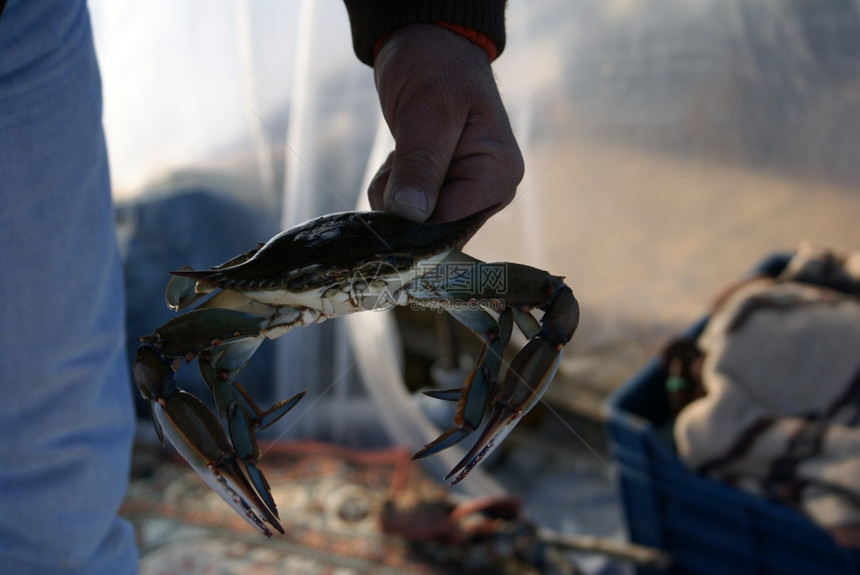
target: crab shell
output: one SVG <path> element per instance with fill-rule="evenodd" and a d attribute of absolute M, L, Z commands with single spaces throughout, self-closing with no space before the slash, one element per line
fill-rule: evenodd
<path fill-rule="evenodd" d="M 461 220 L 442 224 L 414 222 L 382 211 L 336 213 L 314 219 L 276 235 L 243 263 L 204 271 L 178 270 L 170 274 L 197 280 L 197 291 L 205 292 L 217 288 L 239 292 L 261 303 L 277 306 L 294 305 L 318 309 L 331 301 L 322 295 L 330 290 L 345 288 L 354 283 L 356 275 L 366 269 L 373 278 L 384 280 L 388 290 L 394 290 L 429 271 L 453 249 L 467 240 L 497 207 L 493 206 Z M 342 309 L 326 310 L 329 317 L 355 311 L 351 305 Z"/>

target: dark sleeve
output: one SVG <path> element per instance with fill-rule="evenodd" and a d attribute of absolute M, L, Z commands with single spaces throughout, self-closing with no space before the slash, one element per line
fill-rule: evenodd
<path fill-rule="evenodd" d="M 496 55 L 502 53 L 505 43 L 504 9 L 506 0 L 344 0 L 350 20 L 354 51 L 362 62 L 372 66 L 376 49 L 383 39 L 397 29 L 406 25 L 422 23 L 443 24 L 450 29 L 457 30 L 465 29 L 487 39 L 494 44 Z"/>

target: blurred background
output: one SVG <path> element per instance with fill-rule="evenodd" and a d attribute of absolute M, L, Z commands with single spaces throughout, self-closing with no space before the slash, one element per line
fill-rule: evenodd
<path fill-rule="evenodd" d="M 509 0 L 507 15 L 508 45 L 494 69 L 526 162 L 526 173 L 514 203 L 488 223 L 464 251 L 483 260 L 525 262 L 566 277 L 582 305 L 582 322 L 542 407 L 509 440 L 511 447 L 462 488 L 461 495 L 516 493 L 525 500 L 527 514 L 559 531 L 617 536 L 622 532 L 601 431 L 601 402 L 676 333 L 704 313 L 715 294 L 769 253 L 793 250 L 802 242 L 857 249 L 860 239 L 860 1 L 816 3 L 799 0 Z M 104 117 L 128 288 L 129 345 L 171 317 L 161 298 L 167 270 L 183 265 L 205 268 L 243 252 L 286 227 L 327 212 L 353 209 L 364 201 L 364 186 L 392 145 L 379 113 L 371 70 L 353 56 L 346 12 L 339 0 L 204 0 L 133 2 L 89 0 L 105 91 Z M 279 439 L 317 439 L 357 448 L 403 445 L 414 450 L 439 433 L 435 423 L 450 415 L 429 412 L 412 394 L 435 362 L 437 374 L 456 370 L 459 353 L 474 353 L 474 345 L 439 322 L 395 314 L 366 314 L 307 328 L 264 346 L 243 373 L 242 382 L 263 404 L 310 387 L 309 396 L 275 435 Z M 458 456 L 454 452 L 430 461 L 430 475 L 439 478 Z M 190 369 L 183 386 L 203 396 L 205 389 Z"/>

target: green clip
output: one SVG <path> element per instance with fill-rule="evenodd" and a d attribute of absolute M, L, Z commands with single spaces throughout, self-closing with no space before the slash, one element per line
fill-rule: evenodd
<path fill-rule="evenodd" d="M 668 376 L 665 383 L 665 388 L 668 393 L 672 393 L 686 389 L 690 386 L 690 382 L 686 378 L 679 376 Z"/>

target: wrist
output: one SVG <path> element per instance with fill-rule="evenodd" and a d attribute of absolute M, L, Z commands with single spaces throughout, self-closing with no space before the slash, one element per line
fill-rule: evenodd
<path fill-rule="evenodd" d="M 504 22 L 505 0 L 344 0 L 349 16 L 355 53 L 363 63 L 373 66 L 376 54 L 383 44 L 399 29 L 415 24 L 430 24 L 442 26 L 468 39 L 482 48 L 491 62 L 503 51 L 506 40 Z"/>
<path fill-rule="evenodd" d="M 478 31 L 456 24 L 451 24 L 443 22 L 436 22 L 435 25 L 455 33 L 471 42 L 481 49 L 487 56 L 488 62 L 492 63 L 498 57 L 499 53 L 498 47 L 492 39 Z M 383 46 L 391 37 L 396 31 L 378 39 L 374 45 L 373 50 L 373 61 L 375 62 L 380 50 Z"/>

